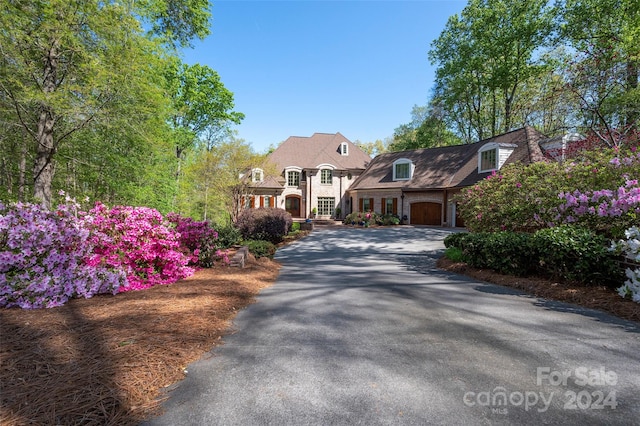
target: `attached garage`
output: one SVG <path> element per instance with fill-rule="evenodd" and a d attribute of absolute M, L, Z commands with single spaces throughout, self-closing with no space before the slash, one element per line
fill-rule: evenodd
<path fill-rule="evenodd" d="M 410 210 L 410 223 L 417 225 L 425 225 L 442 226 L 442 206 L 440 203 L 426 202 L 419 202 L 417 203 L 412 203 Z"/>

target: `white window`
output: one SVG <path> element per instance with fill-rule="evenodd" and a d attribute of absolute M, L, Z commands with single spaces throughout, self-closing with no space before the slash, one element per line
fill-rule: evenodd
<path fill-rule="evenodd" d="M 490 143 L 481 148 L 478 154 L 478 172 L 480 173 L 492 171 L 498 169 L 498 146 L 494 143 Z"/>
<path fill-rule="evenodd" d="M 321 172 L 321 184 L 332 184 L 332 170 L 330 169 L 322 169 Z"/>
<path fill-rule="evenodd" d="M 288 171 L 287 174 L 287 185 L 291 187 L 295 187 L 299 186 L 300 180 L 300 172 L 296 171 Z"/>
<path fill-rule="evenodd" d="M 340 150 L 341 155 L 346 156 L 348 155 L 348 145 L 346 142 L 342 142 L 344 143 L 341 143 Z"/>
<path fill-rule="evenodd" d="M 318 215 L 324 215 L 329 216 L 334 214 L 335 206 L 335 197 L 318 197 Z"/>
<path fill-rule="evenodd" d="M 262 169 L 257 168 L 252 170 L 252 181 L 255 182 L 262 182 L 263 180 L 263 173 Z"/>
<path fill-rule="evenodd" d="M 411 179 L 413 172 L 414 167 L 411 161 L 407 159 L 398 159 L 393 164 L 393 181 L 402 180 L 407 180 Z"/>

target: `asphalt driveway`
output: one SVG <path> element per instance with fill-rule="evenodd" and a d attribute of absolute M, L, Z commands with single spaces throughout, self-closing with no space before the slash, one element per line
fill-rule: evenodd
<path fill-rule="evenodd" d="M 509 289 L 472 280 L 436 269 L 434 264 L 444 248 L 442 241 L 449 231 L 430 228 L 401 227 L 369 229 L 340 227 L 314 231 L 310 236 L 278 251 L 277 257 L 284 265 L 275 285 L 261 293 L 257 303 L 240 312 L 234 323 L 235 332 L 208 356 L 188 367 L 188 377 L 170 392 L 163 416 L 144 423 L 150 425 L 249 425 L 530 424 L 638 424 L 640 417 L 640 326 L 594 311 L 531 297 Z"/>

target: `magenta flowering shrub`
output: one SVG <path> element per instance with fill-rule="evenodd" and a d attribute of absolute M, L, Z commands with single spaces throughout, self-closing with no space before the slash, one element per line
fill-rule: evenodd
<path fill-rule="evenodd" d="M 139 290 L 162 284 L 170 284 L 193 274 L 194 269 L 187 266 L 191 257 L 181 252 L 180 236 L 175 230 L 165 224 L 162 216 L 157 210 L 144 207 L 116 206 L 110 209 L 103 204 L 97 202 L 95 207 L 83 215 L 85 226 L 94 233 L 91 242 L 94 246 L 93 254 L 89 260 L 90 265 L 105 265 L 116 268 L 123 268 L 127 273 L 128 287 L 121 287 L 119 291 Z"/>
<path fill-rule="evenodd" d="M 468 229 L 474 232 L 518 231 L 531 232 L 565 223 L 576 223 L 609 237 L 620 238 L 628 227 L 638 222 L 640 216 L 637 179 L 640 168 L 640 153 L 633 147 L 627 150 L 602 150 L 587 152 L 567 163 L 541 162 L 527 165 L 513 164 L 505 167 L 472 187 L 464 189 L 455 199 L 458 203 L 458 209 Z"/>
<path fill-rule="evenodd" d="M 49 211 L 38 205 L 17 203 L 9 206 L 0 203 L 0 307 L 11 307 L 15 306 L 27 309 L 60 306 L 71 298 L 78 297 L 89 298 L 96 294 L 107 293 L 116 294 L 126 283 L 126 277 L 123 271 L 115 265 L 101 264 L 92 264 L 88 261 L 92 253 L 91 241 L 95 238 L 75 215 L 75 204 L 60 205 L 55 211 Z"/>
<path fill-rule="evenodd" d="M 189 261 L 191 265 L 206 267 L 211 267 L 213 264 L 214 257 L 222 257 L 218 255 L 218 233 L 210 226 L 208 221 L 194 221 L 192 218 L 184 217 L 176 213 L 169 213 L 165 218 L 174 225 L 175 229 L 179 234 L 179 241 L 185 252 L 189 257 Z"/>
<path fill-rule="evenodd" d="M 615 190 L 606 189 L 582 192 L 578 190 L 571 192 L 562 192 L 557 196 L 562 202 L 555 211 L 552 225 L 559 223 L 577 223 L 606 234 L 619 235 L 626 229 L 637 223 L 640 219 L 640 187 L 637 179 L 629 179 L 621 186 Z"/>

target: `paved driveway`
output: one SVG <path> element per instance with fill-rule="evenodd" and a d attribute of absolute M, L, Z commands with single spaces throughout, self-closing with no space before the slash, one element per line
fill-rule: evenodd
<path fill-rule="evenodd" d="M 640 326 L 570 305 L 546 301 L 435 269 L 435 260 L 440 254 L 447 231 L 428 228 L 353 229 L 340 227 L 314 231 L 310 236 L 279 251 L 277 258 L 285 264 L 275 285 L 261 293 L 258 302 L 240 313 L 234 323 L 236 333 L 224 339 L 225 344 L 188 368 L 188 377 L 170 394 L 165 416 L 151 420 L 148 425 L 290 425 L 487 424 L 638 424 L 640 417 Z"/>

